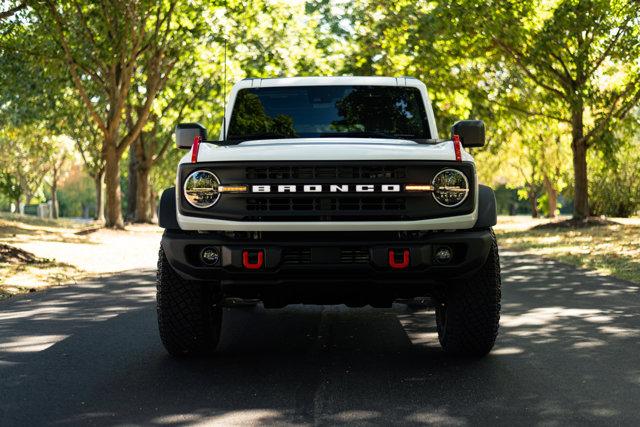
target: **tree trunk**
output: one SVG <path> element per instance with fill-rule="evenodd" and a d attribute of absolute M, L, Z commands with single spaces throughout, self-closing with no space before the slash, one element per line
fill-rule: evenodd
<path fill-rule="evenodd" d="M 106 221 L 105 226 L 111 228 L 124 229 L 124 224 L 121 207 L 120 175 L 119 170 L 119 157 L 116 148 L 115 141 L 105 141 L 105 170 L 106 196 Z"/>
<path fill-rule="evenodd" d="M 104 191 L 104 171 L 100 171 L 96 173 L 94 178 L 94 182 L 96 194 L 96 209 L 94 219 L 101 222 L 105 221 Z"/>
<path fill-rule="evenodd" d="M 137 169 L 137 182 L 136 205 L 136 212 L 135 221 L 141 223 L 151 223 L 153 218 L 153 213 L 151 203 L 151 194 L 149 182 L 150 165 L 139 161 Z"/>
<path fill-rule="evenodd" d="M 15 208 L 15 212 L 16 214 L 20 214 L 22 213 L 20 208 L 21 200 L 21 196 L 17 196 L 15 201 L 16 205 Z"/>
<path fill-rule="evenodd" d="M 158 194 L 151 187 L 150 192 L 150 197 L 151 217 L 151 221 L 155 223 L 159 222 L 158 221 L 157 214 L 157 210 Z"/>
<path fill-rule="evenodd" d="M 139 162 L 136 153 L 136 140 L 129 148 L 128 178 L 127 201 L 127 211 L 126 216 L 127 220 L 133 221 L 137 221 L 136 209 L 137 195 L 138 191 L 137 189 L 138 173 L 137 171 Z"/>
<path fill-rule="evenodd" d="M 56 177 L 54 173 L 53 182 L 51 188 L 51 209 L 50 214 L 51 218 L 56 219 L 58 219 L 59 214 L 58 213 L 57 187 L 57 175 Z"/>
<path fill-rule="evenodd" d="M 546 175 L 544 179 L 545 190 L 547 194 L 548 200 L 548 207 L 549 211 L 548 218 L 556 218 L 557 202 L 558 192 L 553 183 Z"/>
<path fill-rule="evenodd" d="M 587 165 L 587 146 L 584 140 L 583 117 L 583 106 L 581 102 L 573 107 L 571 126 L 572 124 L 572 144 L 574 177 L 574 201 L 573 218 L 579 220 L 587 218 L 589 215 L 588 190 Z"/>
<path fill-rule="evenodd" d="M 537 199 L 537 195 L 533 192 L 529 191 L 529 200 L 531 211 L 532 218 L 538 218 Z"/>
<path fill-rule="evenodd" d="M 57 198 L 57 187 L 59 172 L 58 166 L 54 164 L 52 172 L 51 193 L 51 206 L 49 214 L 49 217 L 53 219 L 58 219 Z"/>

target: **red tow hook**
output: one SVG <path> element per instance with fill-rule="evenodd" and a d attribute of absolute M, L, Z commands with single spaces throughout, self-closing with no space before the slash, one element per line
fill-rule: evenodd
<path fill-rule="evenodd" d="M 256 270 L 262 268 L 264 261 L 264 250 L 257 250 L 257 261 L 253 263 L 249 261 L 250 252 L 247 250 L 243 250 L 242 258 L 243 260 L 243 265 L 245 269 Z"/>
<path fill-rule="evenodd" d="M 404 269 L 409 266 L 410 258 L 410 253 L 408 249 L 403 249 L 403 257 L 402 262 L 396 262 L 396 255 L 394 249 L 389 249 L 389 264 L 391 268 L 396 269 Z"/>

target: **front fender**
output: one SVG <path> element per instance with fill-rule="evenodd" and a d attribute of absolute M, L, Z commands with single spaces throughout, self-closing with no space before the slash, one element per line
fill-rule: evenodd
<path fill-rule="evenodd" d="M 171 187 L 164 190 L 161 197 L 158 211 L 159 225 L 161 227 L 170 230 L 181 230 L 177 221 L 176 200 L 175 187 Z"/>
<path fill-rule="evenodd" d="M 479 185 L 478 216 L 474 228 L 478 229 L 481 228 L 487 228 L 495 226 L 497 222 L 497 211 L 495 194 L 492 188 L 484 185 Z"/>

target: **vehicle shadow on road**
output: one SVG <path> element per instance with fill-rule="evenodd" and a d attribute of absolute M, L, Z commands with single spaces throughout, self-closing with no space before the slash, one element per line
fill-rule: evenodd
<path fill-rule="evenodd" d="M 0 306 L 0 394 L 11 397 L 0 402 L 0 417 L 12 424 L 90 423 L 108 425 L 123 423 L 169 425 L 208 423 L 237 424 L 431 424 L 584 423 L 632 423 L 638 419 L 637 404 L 640 399 L 640 367 L 637 356 L 640 333 L 638 285 L 599 276 L 558 263 L 507 253 L 503 254 L 503 314 L 501 332 L 495 351 L 482 360 L 448 358 L 438 347 L 433 312 L 412 312 L 400 304 L 386 310 L 304 306 L 292 306 L 281 310 L 227 309 L 219 354 L 211 358 L 173 359 L 165 354 L 157 337 L 153 299 L 153 276 L 132 272 L 106 280 L 95 280 L 79 287 L 54 289 L 28 303 L 16 301 Z"/>

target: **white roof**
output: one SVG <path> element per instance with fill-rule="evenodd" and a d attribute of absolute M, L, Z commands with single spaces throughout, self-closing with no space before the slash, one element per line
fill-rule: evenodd
<path fill-rule="evenodd" d="M 250 79 L 246 79 L 240 82 L 241 86 L 246 87 L 267 87 L 290 86 L 316 86 L 339 85 L 360 85 L 383 86 L 419 86 L 423 84 L 417 79 L 402 77 L 357 76 L 345 76 L 323 77 L 318 76 L 316 77 L 295 77 L 273 78 L 259 79 L 261 78 Z"/>

